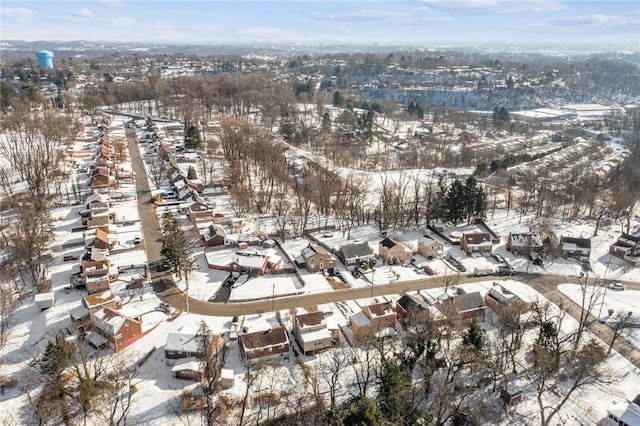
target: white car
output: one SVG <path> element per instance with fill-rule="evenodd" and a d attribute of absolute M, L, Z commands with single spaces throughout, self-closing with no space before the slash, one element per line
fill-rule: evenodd
<path fill-rule="evenodd" d="M 609 284 L 609 289 L 614 290 L 619 290 L 621 291 L 626 289 L 626 287 L 624 284 L 620 283 L 613 283 Z"/>

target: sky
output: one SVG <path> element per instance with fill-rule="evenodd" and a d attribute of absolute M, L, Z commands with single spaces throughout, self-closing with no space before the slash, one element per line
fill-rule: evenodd
<path fill-rule="evenodd" d="M 603 44 L 640 51 L 640 0 L 597 1 L 583 0 L 426 0 L 417 1 L 379 0 L 344 1 L 340 0 L 255 1 L 101 0 L 1 0 L 0 5 L 0 39 L 5 40 L 41 41 L 46 40 L 134 41 L 185 44 L 279 43 L 367 44 L 394 44 L 430 46 L 495 44 L 510 45 L 550 44 L 558 45 Z"/>

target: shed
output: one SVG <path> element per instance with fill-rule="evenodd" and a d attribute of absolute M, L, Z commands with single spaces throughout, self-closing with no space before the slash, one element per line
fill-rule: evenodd
<path fill-rule="evenodd" d="M 46 293 L 40 293 L 35 295 L 34 299 L 37 306 L 42 310 L 49 308 L 53 306 L 55 301 L 54 294 L 53 292 L 48 292 Z"/>
<path fill-rule="evenodd" d="M 502 399 L 507 406 L 512 406 L 518 404 L 522 399 L 522 391 L 519 389 L 509 385 L 502 388 L 500 394 Z"/>
<path fill-rule="evenodd" d="M 221 369 L 221 384 L 223 388 L 230 388 L 234 387 L 235 384 L 234 379 L 234 371 L 231 369 L 230 369 L 225 368 Z"/>

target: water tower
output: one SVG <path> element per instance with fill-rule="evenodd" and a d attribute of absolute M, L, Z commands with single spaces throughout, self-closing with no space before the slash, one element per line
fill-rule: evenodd
<path fill-rule="evenodd" d="M 52 69 L 53 67 L 53 56 L 54 56 L 52 52 L 44 50 L 41 50 L 36 52 L 36 56 L 39 67 L 46 68 Z"/>

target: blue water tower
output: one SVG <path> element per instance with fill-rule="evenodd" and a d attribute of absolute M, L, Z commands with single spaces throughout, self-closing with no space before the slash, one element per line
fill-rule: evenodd
<path fill-rule="evenodd" d="M 54 56 L 52 52 L 44 50 L 41 50 L 36 52 L 36 56 L 39 67 L 46 68 L 52 69 L 53 67 L 53 56 Z"/>

